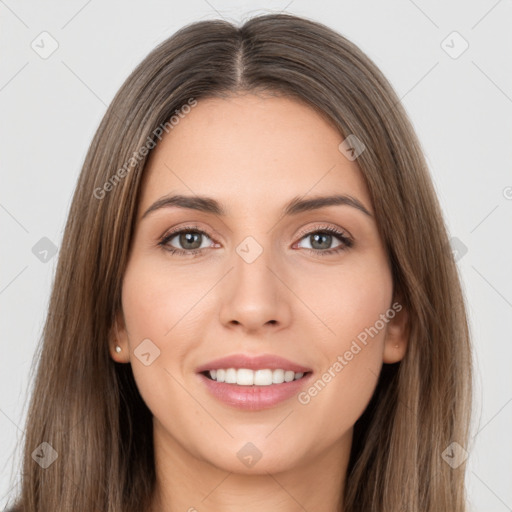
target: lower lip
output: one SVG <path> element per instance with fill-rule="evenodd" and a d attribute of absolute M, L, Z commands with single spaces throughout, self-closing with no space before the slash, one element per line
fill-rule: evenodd
<path fill-rule="evenodd" d="M 234 384 L 221 383 L 211 379 L 202 374 L 198 374 L 201 379 L 205 384 L 208 390 L 215 398 L 228 405 L 245 410 L 258 410 L 267 409 L 287 400 L 299 393 L 300 389 L 306 385 L 313 373 L 309 373 L 300 379 L 279 384 L 274 384 L 266 386 L 241 386 Z"/>

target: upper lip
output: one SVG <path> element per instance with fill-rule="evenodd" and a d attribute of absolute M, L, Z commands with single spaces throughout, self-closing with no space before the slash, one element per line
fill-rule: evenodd
<path fill-rule="evenodd" d="M 311 369 L 279 356 L 270 354 L 264 354 L 256 356 L 251 356 L 243 354 L 235 354 L 211 361 L 198 367 L 196 371 L 200 373 L 208 370 L 233 368 L 238 369 L 242 368 L 255 370 L 262 369 L 269 369 L 273 370 L 278 369 L 304 373 L 313 371 Z"/>

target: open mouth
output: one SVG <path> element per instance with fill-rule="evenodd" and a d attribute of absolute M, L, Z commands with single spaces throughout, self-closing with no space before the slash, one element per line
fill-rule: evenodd
<path fill-rule="evenodd" d="M 290 370 L 278 369 L 263 369 L 255 370 L 243 368 L 236 369 L 234 368 L 228 368 L 226 369 L 221 369 L 207 370 L 200 373 L 209 379 L 217 382 L 242 386 L 269 386 L 275 384 L 282 384 L 302 379 L 312 372 L 295 372 Z"/>

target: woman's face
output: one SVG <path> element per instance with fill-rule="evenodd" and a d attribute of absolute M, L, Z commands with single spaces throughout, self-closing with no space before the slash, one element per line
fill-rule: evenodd
<path fill-rule="evenodd" d="M 344 138 L 311 108 L 288 98 L 247 95 L 221 99 L 201 99 L 157 145 L 146 168 L 133 242 L 122 290 L 123 315 L 119 317 L 117 342 L 124 350 L 111 356 L 118 362 L 130 362 L 139 391 L 154 417 L 155 443 L 169 454 L 189 456 L 227 471 L 242 473 L 276 472 L 296 468 L 326 453 L 341 457 L 350 448 L 352 428 L 372 396 L 382 364 L 400 361 L 406 349 L 401 305 L 393 303 L 391 271 L 383 243 L 378 232 L 369 194 L 353 154 L 338 149 Z M 342 197 L 326 206 L 312 200 L 334 196 Z M 208 369 L 221 381 L 210 379 Z"/>

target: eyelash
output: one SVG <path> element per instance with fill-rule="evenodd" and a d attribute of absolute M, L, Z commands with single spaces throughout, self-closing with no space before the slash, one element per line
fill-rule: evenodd
<path fill-rule="evenodd" d="M 352 247 L 354 241 L 343 232 L 330 226 L 320 227 L 314 230 L 300 233 L 300 240 L 308 236 L 315 234 L 331 234 L 336 236 L 342 244 L 335 248 L 326 250 L 311 249 L 305 248 L 305 250 L 315 253 L 318 256 L 326 256 L 339 253 Z M 205 248 L 200 249 L 188 250 L 173 248 L 169 248 L 167 245 L 175 236 L 184 233 L 193 233 L 205 235 L 212 240 L 212 237 L 206 232 L 202 230 L 197 226 L 186 226 L 165 235 L 164 235 L 158 243 L 160 247 L 172 254 L 180 256 L 184 256 L 195 257 L 200 256 Z"/>

